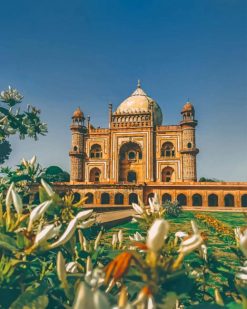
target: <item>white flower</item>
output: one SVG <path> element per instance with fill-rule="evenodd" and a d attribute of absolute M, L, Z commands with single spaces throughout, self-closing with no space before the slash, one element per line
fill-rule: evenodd
<path fill-rule="evenodd" d="M 10 207 L 12 203 L 12 191 L 14 188 L 14 183 L 12 182 L 7 192 L 6 197 L 6 208 L 9 209 L 10 209 Z"/>
<path fill-rule="evenodd" d="M 118 237 L 117 234 L 113 234 L 112 237 L 112 246 L 115 247 L 118 241 Z"/>
<path fill-rule="evenodd" d="M 150 208 L 151 213 L 159 212 L 161 209 L 161 207 L 157 193 L 156 192 L 153 198 L 149 198 L 149 202 Z"/>
<path fill-rule="evenodd" d="M 240 248 L 244 254 L 246 258 L 247 256 L 247 229 L 243 232 L 244 233 L 240 235 L 240 240 L 239 245 L 240 243 Z"/>
<path fill-rule="evenodd" d="M 52 203 L 53 202 L 49 200 L 42 203 L 33 209 L 31 213 L 30 214 L 28 227 L 28 231 L 30 231 L 32 226 L 34 222 L 40 218 L 46 211 L 48 208 Z"/>
<path fill-rule="evenodd" d="M 78 228 L 85 229 L 90 227 L 97 221 L 95 220 L 97 219 L 94 218 L 90 219 L 81 223 L 78 227 Z"/>
<path fill-rule="evenodd" d="M 245 280 L 246 282 L 247 278 L 247 261 L 244 262 L 244 267 L 239 267 L 239 271 L 241 272 L 236 274 L 236 278 L 243 280 Z"/>
<path fill-rule="evenodd" d="M 105 280 L 105 274 L 103 270 L 99 268 L 97 268 L 93 269 L 91 258 L 88 256 L 86 264 L 86 269 L 85 280 L 91 287 L 95 288 L 100 286 L 104 284 Z"/>
<path fill-rule="evenodd" d="M 88 219 L 91 215 L 93 211 L 94 210 L 85 210 L 87 211 L 82 211 L 77 214 L 76 217 L 78 220 L 78 221 L 83 220 L 84 220 Z"/>
<path fill-rule="evenodd" d="M 81 282 L 78 287 L 76 294 L 75 300 L 72 308 L 75 309 L 95 309 L 94 305 L 93 296 L 93 292 L 85 285 L 86 284 Z"/>
<path fill-rule="evenodd" d="M 21 162 L 26 168 L 29 166 L 28 162 L 23 158 Z"/>
<path fill-rule="evenodd" d="M 61 284 L 66 284 L 67 280 L 66 279 L 66 274 L 65 261 L 63 256 L 61 252 L 59 251 L 57 255 L 57 273 L 59 280 L 63 283 Z"/>
<path fill-rule="evenodd" d="M 74 261 L 75 262 L 70 262 L 65 265 L 65 269 L 67 273 L 78 273 L 80 268 L 81 268 L 80 264 L 78 262 Z"/>
<path fill-rule="evenodd" d="M 12 198 L 14 206 L 19 216 L 22 214 L 23 209 L 23 205 L 22 200 L 20 196 L 15 190 L 14 187 L 11 192 L 12 194 Z"/>
<path fill-rule="evenodd" d="M 49 184 L 43 179 L 41 179 L 41 183 L 49 197 L 53 197 L 53 196 L 55 193 Z"/>
<path fill-rule="evenodd" d="M 198 234 L 199 232 L 198 228 L 194 220 L 191 220 L 191 224 L 192 228 L 194 234 Z"/>
<path fill-rule="evenodd" d="M 246 281 L 247 281 L 247 274 L 243 273 L 237 273 L 236 276 L 236 278 Z"/>
<path fill-rule="evenodd" d="M 106 297 L 103 293 L 98 290 L 97 289 L 94 293 L 85 285 L 86 284 L 81 282 L 78 287 L 76 295 L 74 304 L 72 308 L 75 309 L 110 309 L 111 307 Z"/>
<path fill-rule="evenodd" d="M 168 233 L 169 226 L 168 222 L 163 219 L 159 219 L 155 220 L 148 232 L 146 243 L 148 248 L 153 251 L 156 252 L 160 250 L 164 243 L 164 240 Z"/>
<path fill-rule="evenodd" d="M 55 248 L 61 245 L 64 245 L 67 241 L 71 240 L 70 239 L 73 235 L 76 229 L 78 221 L 78 220 L 75 216 L 75 218 L 71 220 L 67 227 L 65 231 L 59 239 L 48 247 L 51 249 Z"/>
<path fill-rule="evenodd" d="M 36 235 L 35 239 L 34 244 L 36 247 L 48 240 L 52 238 L 54 232 L 54 228 L 55 228 L 54 224 L 51 224 L 46 226 Z"/>
<path fill-rule="evenodd" d="M 36 156 L 34 155 L 29 162 L 31 166 L 34 166 L 36 162 Z"/>
<path fill-rule="evenodd" d="M 94 301 L 94 308 L 97 309 L 111 309 L 111 307 L 109 303 L 107 298 L 106 297 L 100 290 L 96 290 L 94 293 L 93 299 Z"/>
<path fill-rule="evenodd" d="M 132 241 L 143 241 L 144 239 L 144 238 L 139 232 L 135 232 L 133 236 L 129 236 L 129 239 Z"/>
<path fill-rule="evenodd" d="M 144 212 L 143 208 L 138 205 L 139 204 L 133 203 L 132 202 L 132 206 L 136 213 L 142 215 Z"/>
<path fill-rule="evenodd" d="M 93 269 L 92 261 L 90 257 L 90 256 L 87 257 L 86 266 L 86 275 L 91 274 L 91 273 Z"/>
<path fill-rule="evenodd" d="M 100 231 L 99 234 L 98 234 L 94 244 L 94 250 L 96 250 L 100 242 L 102 235 L 102 231 Z"/>
<path fill-rule="evenodd" d="M 182 238 L 189 236 L 188 235 L 188 234 L 182 231 L 179 231 L 175 233 L 175 237 Z"/>
<path fill-rule="evenodd" d="M 147 302 L 147 309 L 155 309 L 156 307 L 156 306 L 153 296 L 152 295 L 148 297 Z"/>
<path fill-rule="evenodd" d="M 204 244 L 201 245 L 201 250 L 203 259 L 207 262 L 208 261 L 207 258 L 207 246 Z"/>
<path fill-rule="evenodd" d="M 182 242 L 179 250 L 183 255 L 188 254 L 196 249 L 202 245 L 203 240 L 194 221 L 191 221 L 192 228 L 194 232 L 194 234 L 189 238 L 183 241 Z"/>
<path fill-rule="evenodd" d="M 123 231 L 120 229 L 118 233 L 118 238 L 119 244 L 121 247 L 123 240 Z"/>
<path fill-rule="evenodd" d="M 234 229 L 235 237 L 236 242 L 238 247 L 239 247 L 241 235 L 242 235 L 240 227 L 238 227 Z"/>

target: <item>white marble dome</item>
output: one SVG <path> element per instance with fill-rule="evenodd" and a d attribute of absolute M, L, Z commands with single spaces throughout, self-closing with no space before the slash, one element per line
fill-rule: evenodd
<path fill-rule="evenodd" d="M 151 101 L 153 103 L 154 117 L 154 125 L 161 125 L 162 123 L 163 117 L 161 109 L 157 102 L 156 102 L 146 94 L 143 90 L 140 85 L 140 82 L 138 82 L 138 85 L 136 90 L 127 98 L 120 104 L 116 110 L 116 113 L 133 113 L 137 114 L 143 112 L 149 112 L 150 110 L 150 105 Z"/>

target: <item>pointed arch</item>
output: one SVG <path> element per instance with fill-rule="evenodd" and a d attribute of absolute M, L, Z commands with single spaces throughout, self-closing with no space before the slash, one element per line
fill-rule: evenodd
<path fill-rule="evenodd" d="M 101 170 L 99 168 L 95 167 L 91 169 L 90 172 L 89 181 L 92 182 L 100 182 L 101 174 Z"/>
<path fill-rule="evenodd" d="M 170 182 L 174 180 L 174 169 L 172 167 L 168 166 L 164 168 L 163 167 L 161 174 L 161 181 L 164 182 Z"/>

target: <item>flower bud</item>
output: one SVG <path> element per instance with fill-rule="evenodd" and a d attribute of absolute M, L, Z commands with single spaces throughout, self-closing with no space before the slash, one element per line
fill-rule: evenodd
<path fill-rule="evenodd" d="M 93 268 L 92 261 L 90 256 L 87 257 L 86 266 L 86 273 L 87 275 L 92 273 Z"/>
<path fill-rule="evenodd" d="M 73 235 L 76 229 L 78 221 L 76 217 L 75 218 L 71 220 L 67 227 L 65 231 L 59 239 L 48 247 L 51 249 L 53 249 L 61 245 L 64 245 L 67 241 L 71 240 L 70 239 Z"/>
<path fill-rule="evenodd" d="M 112 237 L 112 246 L 115 247 L 118 241 L 118 237 L 117 234 L 113 234 Z"/>
<path fill-rule="evenodd" d="M 22 200 L 20 196 L 15 190 L 16 189 L 12 189 L 11 194 L 12 192 L 12 197 L 14 206 L 19 216 L 22 214 L 23 209 L 23 205 Z"/>
<path fill-rule="evenodd" d="M 54 232 L 54 228 L 55 228 L 54 224 L 51 224 L 46 226 L 36 235 L 35 239 L 34 244 L 36 247 L 43 243 L 51 238 Z"/>
<path fill-rule="evenodd" d="M 30 163 L 30 165 L 34 166 L 36 162 L 36 156 L 35 155 L 31 158 Z"/>
<path fill-rule="evenodd" d="M 137 204 L 136 203 L 132 203 L 132 206 L 136 213 L 141 215 L 142 214 L 144 213 L 143 208 L 141 207 Z"/>
<path fill-rule="evenodd" d="M 95 223 L 96 219 L 95 218 L 91 218 L 93 219 L 90 219 L 81 223 L 78 227 L 82 229 L 85 229 L 90 227 Z"/>
<path fill-rule="evenodd" d="M 85 285 L 86 284 L 81 282 L 79 285 L 77 290 L 75 300 L 72 309 L 80 309 L 85 308 L 92 309 L 96 309 L 94 305 L 93 296 L 93 292 Z"/>
<path fill-rule="evenodd" d="M 63 285 L 66 285 L 67 283 L 66 276 L 65 261 L 63 256 L 61 252 L 59 251 L 57 255 L 57 274 L 59 279 Z"/>
<path fill-rule="evenodd" d="M 49 197 L 52 197 L 55 193 L 49 184 L 43 179 L 41 179 L 41 183 L 42 185 Z"/>
<path fill-rule="evenodd" d="M 94 244 L 94 250 L 96 250 L 100 242 L 100 240 L 102 236 L 102 231 L 100 231 L 99 234 L 98 234 Z"/>
<path fill-rule="evenodd" d="M 14 183 L 12 182 L 7 192 L 6 197 L 6 209 L 10 209 L 11 204 L 12 202 L 12 191 L 14 188 Z"/>
<path fill-rule="evenodd" d="M 29 220 L 28 231 L 30 231 L 33 223 L 41 217 L 52 203 L 52 201 L 48 200 L 50 201 L 46 201 L 34 208 L 30 214 Z"/>
<path fill-rule="evenodd" d="M 78 221 L 80 220 L 84 220 L 88 219 L 91 215 L 93 211 L 94 210 L 85 210 L 87 211 L 82 211 L 77 214 L 76 217 L 78 220 Z"/>
<path fill-rule="evenodd" d="M 118 233 L 118 238 L 119 244 L 121 247 L 123 240 L 123 231 L 120 229 Z"/>
<path fill-rule="evenodd" d="M 243 234 L 240 235 L 240 240 L 239 245 L 240 243 L 240 249 L 241 249 L 245 256 L 246 258 L 247 256 L 247 230 L 245 230 Z"/>
<path fill-rule="evenodd" d="M 162 219 L 158 219 L 156 220 L 155 220 L 148 232 L 147 239 L 146 243 L 148 248 L 153 251 L 156 252 L 160 250 L 164 243 L 164 240 L 168 233 L 169 226 L 168 222 Z"/>
<path fill-rule="evenodd" d="M 65 265 L 66 272 L 69 273 L 78 273 L 80 268 L 81 268 L 81 266 L 78 262 L 74 261 L 75 262 L 70 262 Z"/>

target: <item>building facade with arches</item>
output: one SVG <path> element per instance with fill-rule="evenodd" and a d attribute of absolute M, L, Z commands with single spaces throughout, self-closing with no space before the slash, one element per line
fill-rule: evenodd
<path fill-rule="evenodd" d="M 159 194 L 162 201 L 177 199 L 181 205 L 213 207 L 223 206 L 228 207 L 235 207 L 236 203 L 243 206 L 247 205 L 247 187 L 243 182 L 240 190 L 244 190 L 242 194 L 234 189 L 228 190 L 223 194 L 225 183 L 221 183 L 220 188 L 215 184 L 215 189 L 207 191 L 208 186 L 204 183 L 197 182 L 197 164 L 196 159 L 199 151 L 196 144 L 196 131 L 197 121 L 195 117 L 195 109 L 191 102 L 186 102 L 182 109 L 179 123 L 175 125 L 169 125 L 163 124 L 163 113 L 157 102 L 145 93 L 138 81 L 137 89 L 113 110 L 111 103 L 108 108 L 108 117 L 109 121 L 108 128 L 96 128 L 91 122 L 89 117 L 85 118 L 80 108 L 74 112 L 71 126 L 72 142 L 69 154 L 71 162 L 71 175 L 70 188 L 88 197 L 87 204 L 98 205 L 128 205 L 138 201 L 138 196 L 146 202 L 155 192 Z M 234 184 L 229 187 L 234 188 Z"/>

